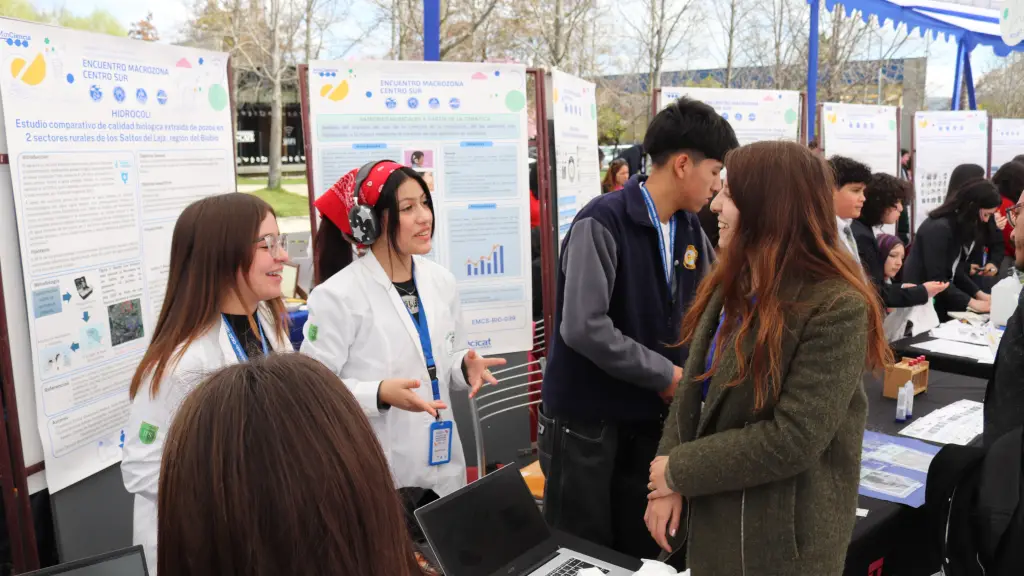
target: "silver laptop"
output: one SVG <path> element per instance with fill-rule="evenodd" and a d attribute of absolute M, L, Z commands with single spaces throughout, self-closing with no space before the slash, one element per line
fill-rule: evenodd
<path fill-rule="evenodd" d="M 415 511 L 415 515 L 445 576 L 576 576 L 582 569 L 596 567 L 609 576 L 629 576 L 632 572 L 569 549 L 558 547 L 517 467 L 513 463 L 447 496 Z"/>
<path fill-rule="evenodd" d="M 142 545 L 137 545 L 132 547 L 87 558 L 24 574 L 23 576 L 148 576 L 148 571 Z"/>

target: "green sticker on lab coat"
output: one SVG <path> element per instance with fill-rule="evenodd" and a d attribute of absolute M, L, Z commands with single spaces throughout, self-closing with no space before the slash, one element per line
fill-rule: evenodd
<path fill-rule="evenodd" d="M 159 428 L 149 423 L 143 422 L 140 427 L 139 436 L 141 443 L 147 445 L 152 444 L 156 439 L 157 433 Z"/>
<path fill-rule="evenodd" d="M 310 325 L 308 329 L 308 333 L 307 337 L 311 342 L 315 342 L 317 338 L 318 331 L 318 327 L 315 325 Z"/>

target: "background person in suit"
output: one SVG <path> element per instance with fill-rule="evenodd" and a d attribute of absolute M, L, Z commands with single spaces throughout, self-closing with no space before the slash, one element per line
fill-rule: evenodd
<path fill-rule="evenodd" d="M 727 157 L 728 188 L 716 198 L 714 208 L 722 224 L 720 262 L 703 283 L 680 331 L 691 349 L 682 382 L 676 394 L 650 476 L 652 491 L 646 517 L 651 534 L 666 550 L 670 548 L 666 532 L 677 534 L 684 498 L 688 506 L 688 567 L 696 574 L 763 576 L 786 574 L 840 576 L 854 524 L 867 405 L 862 379 L 865 368 L 881 369 L 891 357 L 882 329 L 878 299 L 853 258 L 839 245 L 832 204 L 833 183 L 825 163 L 797 143 L 760 142 L 737 149 Z"/>
<path fill-rule="evenodd" d="M 954 192 L 943 205 L 933 210 L 921 226 L 911 247 L 904 269 L 903 280 L 908 283 L 923 284 L 930 281 L 951 282 L 949 288 L 936 296 L 935 305 L 940 321 L 947 321 L 949 312 L 971 310 L 982 312 L 989 312 L 991 296 L 982 291 L 968 275 L 966 259 L 975 245 L 985 241 L 985 226 L 999 207 L 1001 199 L 994 184 L 981 178 L 970 181 Z"/>
<path fill-rule="evenodd" d="M 1008 216 L 1008 211 L 1017 204 L 1024 189 L 1024 162 L 1012 161 L 1001 166 L 992 177 L 992 181 L 997 187 L 1002 198 L 999 212 L 999 216 Z M 1004 241 L 1005 255 L 1002 262 L 993 262 L 1000 267 L 996 278 L 1003 279 L 1014 266 L 1015 258 L 1015 244 L 1011 236 L 1013 226 L 1004 226 L 1002 232 Z"/>

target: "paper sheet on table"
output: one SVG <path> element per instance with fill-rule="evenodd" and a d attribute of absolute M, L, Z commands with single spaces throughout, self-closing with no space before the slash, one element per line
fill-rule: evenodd
<path fill-rule="evenodd" d="M 930 331 L 930 335 L 935 338 L 945 340 L 985 346 L 989 346 L 987 336 L 988 329 L 986 325 L 980 325 L 966 324 L 958 320 L 953 320 L 948 322 L 944 323 Z"/>
<path fill-rule="evenodd" d="M 863 454 L 865 458 L 894 465 L 900 467 L 918 471 L 927 474 L 929 467 L 934 455 L 909 448 L 893 444 L 886 444 L 869 453 Z"/>
<path fill-rule="evenodd" d="M 912 346 L 915 348 L 927 351 L 979 361 L 979 363 L 990 364 L 994 363 L 994 355 L 991 349 L 987 344 L 983 346 L 979 345 L 942 339 L 934 339 Z"/>
<path fill-rule="evenodd" d="M 951 312 L 947 314 L 952 318 L 968 320 L 973 323 L 981 324 L 989 320 L 991 314 L 987 313 L 978 313 L 970 311 L 966 311 L 962 312 Z"/>
<path fill-rule="evenodd" d="M 906 330 L 907 322 L 912 323 L 912 335 L 917 336 L 939 326 L 939 320 L 931 300 L 925 304 L 906 308 L 897 308 L 888 313 L 883 320 L 883 327 L 887 340 L 891 342 L 903 338 Z"/>
<path fill-rule="evenodd" d="M 916 508 L 924 504 L 928 467 L 940 447 L 915 439 L 888 435 L 866 430 L 862 442 L 862 455 L 861 478 L 858 493 L 863 496 L 892 502 Z"/>
<path fill-rule="evenodd" d="M 864 489 L 887 495 L 897 499 L 905 499 L 924 485 L 919 482 L 907 477 L 883 471 L 866 468 L 861 468 L 860 485 Z"/>
<path fill-rule="evenodd" d="M 983 403 L 967 400 L 961 400 L 935 411 L 905 427 L 899 434 L 939 444 L 949 444 L 966 445 L 983 432 Z"/>

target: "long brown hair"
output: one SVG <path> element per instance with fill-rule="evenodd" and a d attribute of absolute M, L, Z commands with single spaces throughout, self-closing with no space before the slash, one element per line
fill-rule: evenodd
<path fill-rule="evenodd" d="M 756 410 L 764 408 L 769 392 L 777 399 L 781 391 L 782 347 L 785 325 L 785 311 L 794 309 L 800 303 L 783 300 L 783 287 L 794 283 L 809 284 L 841 278 L 869 307 L 867 367 L 880 369 L 891 357 L 882 327 L 881 311 L 873 287 L 867 284 L 862 268 L 840 248 L 832 196 L 834 180 L 825 162 L 808 149 L 795 143 L 777 142 L 759 142 L 733 150 L 726 157 L 725 164 L 728 174 L 728 192 L 739 212 L 739 219 L 730 242 L 719 255 L 720 261 L 700 286 L 696 297 L 682 324 L 683 343 L 691 342 L 703 313 L 717 289 L 723 292 L 725 314 L 717 344 L 721 344 L 736 334 L 734 350 L 738 360 L 738 373 L 729 386 L 736 386 L 753 372 Z M 710 377 L 718 370 L 721 354 L 716 354 L 711 369 L 696 378 L 702 380 Z M 754 338 L 751 358 L 746 359 L 741 348 L 752 334 Z"/>
<path fill-rule="evenodd" d="M 624 159 L 614 159 L 609 165 L 602 183 L 602 193 L 608 193 L 617 190 L 617 183 L 616 176 L 620 169 L 628 164 Z"/>
<path fill-rule="evenodd" d="M 252 265 L 261 224 L 268 214 L 275 214 L 271 206 L 256 196 L 239 192 L 208 197 L 192 203 L 181 213 L 174 227 L 170 253 L 170 265 L 165 298 L 151 341 L 132 379 L 129 396 L 134 400 L 147 375 L 151 375 L 150 394 L 156 396 L 165 371 L 179 359 L 188 346 L 220 320 L 221 298 L 231 290 L 242 301 L 237 281 L 238 272 L 246 273 Z M 274 316 L 276 332 L 279 340 L 287 341 L 286 311 L 282 298 L 267 301 Z"/>
<path fill-rule="evenodd" d="M 227 367 L 214 374 L 187 397 L 171 425 L 165 445 L 158 494 L 158 573 L 170 576 L 276 576 L 282 574 L 325 576 L 337 574 L 411 576 L 418 571 L 403 511 L 386 460 L 370 424 L 352 394 L 331 371 L 318 362 L 300 354 L 278 354 Z"/>

